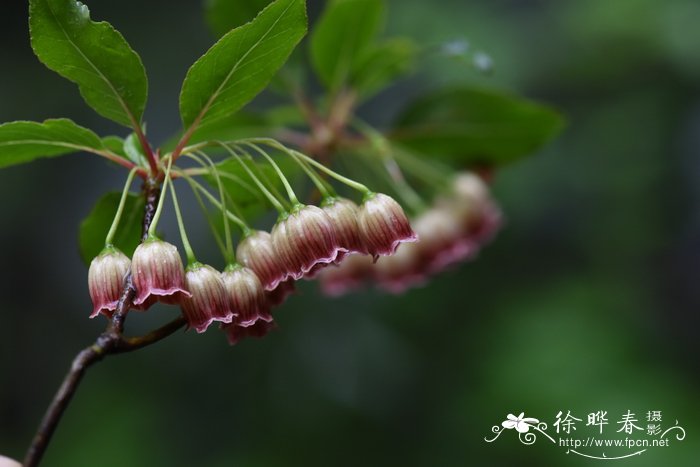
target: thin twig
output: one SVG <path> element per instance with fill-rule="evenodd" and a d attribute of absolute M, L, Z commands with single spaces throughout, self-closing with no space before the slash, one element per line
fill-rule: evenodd
<path fill-rule="evenodd" d="M 185 318 L 181 316 L 161 327 L 142 336 L 136 337 L 125 337 L 120 340 L 113 353 L 126 353 L 146 347 L 159 341 L 172 334 L 181 328 L 186 324 Z"/>
<path fill-rule="evenodd" d="M 185 325 L 185 320 L 180 317 L 158 329 L 139 337 L 123 337 L 124 322 L 132 305 L 136 291 L 129 271 L 125 278 L 123 291 L 115 311 L 104 332 L 97 338 L 95 342 L 78 353 L 42 420 L 24 459 L 24 467 L 34 467 L 38 465 L 44 454 L 53 434 L 87 369 L 93 364 L 101 360 L 107 355 L 134 351 L 155 343 L 170 335 Z M 143 221 L 142 239 L 145 239 L 158 203 L 161 187 L 156 179 L 150 178 L 144 182 L 144 196 L 146 200 Z"/>
<path fill-rule="evenodd" d="M 27 467 L 38 465 L 59 422 L 74 394 L 87 368 L 110 354 L 125 353 L 140 349 L 164 339 L 185 325 L 185 319 L 180 317 L 161 327 L 143 336 L 126 338 L 113 332 L 107 331 L 99 336 L 95 342 L 78 353 L 46 413 L 27 453 L 23 465 Z"/>

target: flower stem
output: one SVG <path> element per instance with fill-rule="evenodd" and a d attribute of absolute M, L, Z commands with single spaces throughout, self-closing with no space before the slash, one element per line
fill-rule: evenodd
<path fill-rule="evenodd" d="M 278 141 L 271 138 L 249 138 L 238 142 L 249 145 L 252 143 L 264 144 L 273 148 L 282 150 L 283 151 L 292 151 L 294 154 L 323 172 L 350 187 L 365 194 L 373 192 L 371 190 L 361 183 L 343 176 L 303 153 L 288 148 Z"/>
<path fill-rule="evenodd" d="M 223 208 L 222 207 L 219 201 L 205 188 L 199 183 L 191 177 L 185 175 L 185 179 L 187 180 L 191 187 L 193 191 L 198 191 L 205 195 L 205 196 L 210 202 L 213 205 L 219 209 Z M 246 236 L 251 230 L 244 220 L 236 216 L 230 212 L 225 212 L 228 218 L 239 226 Z"/>
<path fill-rule="evenodd" d="M 275 140 L 267 138 L 253 139 L 250 141 L 256 142 L 280 149 L 290 151 L 303 160 L 324 172 L 328 175 L 354 189 L 366 194 L 371 192 L 367 186 L 343 176 L 330 169 L 324 165 L 304 154 L 295 150 L 286 148 L 280 143 Z"/>
<path fill-rule="evenodd" d="M 263 156 L 271 165 L 278 175 L 284 187 L 287 192 L 288 197 L 292 205 L 296 205 L 300 204 L 298 199 L 286 177 L 272 157 L 263 150 L 256 145 L 248 142 L 244 142 L 244 144 L 250 147 Z"/>
<path fill-rule="evenodd" d="M 229 259 L 229 252 L 224 244 L 211 216 L 198 190 L 192 185 L 190 185 L 197 201 L 201 209 L 204 214 L 216 241 L 217 245 L 228 263 Z M 228 216 L 225 213 L 225 218 Z"/>
<path fill-rule="evenodd" d="M 251 155 L 247 152 L 243 151 L 242 155 L 246 160 L 246 161 L 255 173 L 258 178 L 265 184 L 268 189 L 285 207 L 287 209 L 292 206 L 287 200 L 278 190 L 274 183 L 272 182 L 261 168 L 259 164 L 255 163 L 255 161 Z"/>
<path fill-rule="evenodd" d="M 293 151 L 282 144 L 280 144 L 278 148 L 291 157 L 302 169 L 312 181 L 324 198 L 330 197 L 335 195 L 333 188 L 331 185 L 327 183 L 319 177 L 317 173 L 312 170 L 307 162 L 303 160 Z M 251 143 L 258 151 L 262 151 L 258 146 Z"/>
<path fill-rule="evenodd" d="M 426 209 L 426 204 L 414 188 L 410 186 L 403 175 L 399 166 L 393 158 L 386 158 L 382 161 L 384 162 L 384 167 L 393 186 L 396 191 L 406 203 L 408 203 L 415 212 L 419 212 Z"/>
<path fill-rule="evenodd" d="M 355 118 L 353 123 L 357 130 L 365 136 L 383 159 L 391 158 L 398 164 L 406 167 L 412 174 L 421 179 L 429 185 L 435 185 L 439 186 L 443 185 L 451 173 L 449 169 L 436 162 L 432 161 L 428 163 L 399 148 L 391 143 L 385 136 L 359 118 Z"/>
<path fill-rule="evenodd" d="M 218 168 L 210 157 L 205 153 L 201 151 L 197 151 L 196 156 L 192 154 L 183 154 L 193 159 L 209 170 L 215 177 L 217 184 L 220 198 L 224 229 L 226 250 L 222 249 L 227 262 L 234 257 L 232 240 L 228 214 L 229 212 L 226 205 L 226 199 L 222 181 Z M 202 203 L 199 203 L 203 210 L 218 242 L 221 241 L 219 234 L 209 216 L 208 212 Z M 200 202 L 201 199 L 197 191 L 194 192 Z"/>
<path fill-rule="evenodd" d="M 227 262 L 232 261 L 234 257 L 231 233 L 228 216 L 227 217 L 228 211 L 226 205 L 226 198 L 224 192 L 223 184 L 218 169 L 210 157 L 206 154 L 199 151 L 199 155 L 205 159 L 211 167 L 217 182 L 221 201 L 226 245 L 226 256 Z"/>
<path fill-rule="evenodd" d="M 395 159 L 408 171 L 418 178 L 421 178 L 426 184 L 440 187 L 444 186 L 445 181 L 449 179 L 452 173 L 450 170 L 437 163 L 429 163 L 404 150 L 396 149 L 393 152 Z"/>
<path fill-rule="evenodd" d="M 188 260 L 188 264 L 192 264 L 197 262 L 193 251 L 190 244 L 186 233 L 182 216 L 177 198 L 176 191 L 173 184 L 171 182 L 169 186 L 176 215 L 178 226 L 180 232 L 181 238 L 186 255 Z"/>
<path fill-rule="evenodd" d="M 121 196 L 117 211 L 114 218 L 113 222 L 107 235 L 105 241 L 105 246 L 107 247 L 112 245 L 115 234 L 122 216 L 126 201 L 128 193 L 134 177 L 138 169 L 135 166 L 129 173 Z"/>
<path fill-rule="evenodd" d="M 389 141 L 379 132 L 372 127 L 356 117 L 354 121 L 355 127 L 368 139 L 377 155 L 382 162 L 384 170 L 389 180 L 393 187 L 403 200 L 407 203 L 417 212 L 424 210 L 426 206 L 422 198 L 408 182 L 395 158 L 393 149 Z"/>
<path fill-rule="evenodd" d="M 259 179 L 244 162 L 239 154 L 235 152 L 232 148 L 225 143 L 222 142 L 221 145 L 229 152 L 232 157 L 236 158 L 246 172 L 251 178 L 261 191 L 267 198 L 279 214 L 285 214 L 286 210 L 282 204 L 275 198 Z"/>

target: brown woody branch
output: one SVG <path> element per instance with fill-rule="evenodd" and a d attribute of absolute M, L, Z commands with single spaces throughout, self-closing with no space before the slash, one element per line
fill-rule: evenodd
<path fill-rule="evenodd" d="M 123 291 L 115 311 L 104 332 L 97 338 L 95 342 L 78 353 L 45 414 L 26 454 L 23 465 L 27 467 L 34 467 L 40 463 L 53 434 L 87 369 L 93 364 L 101 360 L 107 355 L 134 351 L 155 343 L 170 335 L 185 325 L 185 320 L 181 317 L 143 336 L 137 337 L 123 337 L 124 325 L 128 312 L 132 306 L 136 291 L 130 273 L 125 277 Z M 158 203 L 161 187 L 157 179 L 148 178 L 144 184 L 145 207 L 143 221 L 142 239 L 145 239 Z"/>

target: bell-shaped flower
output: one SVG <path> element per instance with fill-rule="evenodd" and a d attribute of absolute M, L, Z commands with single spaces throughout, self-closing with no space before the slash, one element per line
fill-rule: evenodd
<path fill-rule="evenodd" d="M 284 281 L 287 277 L 286 270 L 281 264 L 279 256 L 272 243 L 272 237 L 270 233 L 263 231 L 255 231 L 243 239 L 238 246 L 236 254 L 239 262 L 246 267 L 254 271 L 260 280 L 263 286 L 267 290 L 274 290 L 280 282 Z"/>
<path fill-rule="evenodd" d="M 367 254 L 367 249 L 363 242 L 358 223 L 359 208 L 353 201 L 343 198 L 330 198 L 323 202 L 323 209 L 333 222 L 335 229 L 337 243 L 348 252 L 354 252 Z"/>
<path fill-rule="evenodd" d="M 489 190 L 486 184 L 477 174 L 470 172 L 459 172 L 454 178 L 452 182 L 452 192 L 457 199 L 464 201 L 475 201 L 485 199 L 489 197 Z"/>
<path fill-rule="evenodd" d="M 182 299 L 190 296 L 184 282 L 184 270 L 181 258 L 175 246 L 171 244 L 155 238 L 149 238 L 136 248 L 132 260 L 132 281 L 137 293 L 133 302 L 136 307 L 152 302 L 154 298 L 163 302 L 173 304 L 179 303 Z"/>
<path fill-rule="evenodd" d="M 503 216 L 500 208 L 494 201 L 490 200 L 484 202 L 481 208 L 480 216 L 473 222 L 469 233 L 471 238 L 478 243 L 482 245 L 491 241 L 503 224 Z"/>
<path fill-rule="evenodd" d="M 250 326 L 260 319 L 266 321 L 272 321 L 272 317 L 270 313 L 270 305 L 267 298 L 265 289 L 256 274 L 250 269 L 237 264 L 227 268 L 222 275 L 222 277 L 232 312 L 237 315 L 234 321 L 237 325 L 245 327 Z"/>
<path fill-rule="evenodd" d="M 402 208 L 392 197 L 379 193 L 372 193 L 365 200 L 359 210 L 358 223 L 364 244 L 369 254 L 375 257 L 390 255 L 394 253 L 401 242 L 413 242 L 417 240 L 417 236 L 414 232 Z"/>
<path fill-rule="evenodd" d="M 438 199 L 438 205 L 448 209 L 458 222 L 462 229 L 464 237 L 480 245 L 490 240 L 502 224 L 502 215 L 498 206 L 491 197 L 489 189 L 485 182 L 476 174 L 469 172 L 461 172 L 453 179 L 450 197 Z"/>
<path fill-rule="evenodd" d="M 274 248 L 279 254 L 288 277 L 299 279 L 309 272 L 315 265 L 329 263 L 335 261 L 339 252 L 346 250 L 337 243 L 335 228 L 332 219 L 321 209 L 315 206 L 308 205 L 294 209 L 292 213 L 277 223 L 273 229 L 272 238 Z"/>
<path fill-rule="evenodd" d="M 182 310 L 189 327 L 193 328 L 199 333 L 203 333 L 215 321 L 226 323 L 231 323 L 234 317 L 230 307 L 227 293 L 220 273 L 213 267 L 199 263 L 194 263 L 188 266 L 185 275 L 185 284 L 192 297 L 181 300 Z"/>
<path fill-rule="evenodd" d="M 435 273 L 466 259 L 475 253 L 478 247 L 477 243 L 471 238 L 464 236 L 459 222 L 449 209 L 435 207 L 426 211 L 416 218 L 413 223 L 414 228 L 420 240 L 417 244 L 417 253 L 420 258 L 420 268 L 426 272 Z"/>
<path fill-rule="evenodd" d="M 124 279 L 129 270 L 131 262 L 127 256 L 115 247 L 107 247 L 96 257 L 92 261 L 89 268 L 88 277 L 89 292 L 93 303 L 93 310 L 89 318 L 93 318 L 101 313 L 109 317 L 115 311 L 124 288 Z"/>
<path fill-rule="evenodd" d="M 426 281 L 426 275 L 421 271 L 420 264 L 419 248 L 420 242 L 400 244 L 394 255 L 380 258 L 374 266 L 374 276 L 377 282 L 378 287 L 393 294 L 400 294 L 413 287 L 423 285 Z"/>

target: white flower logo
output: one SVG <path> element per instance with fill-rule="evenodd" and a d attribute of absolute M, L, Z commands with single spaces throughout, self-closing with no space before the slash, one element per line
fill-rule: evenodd
<path fill-rule="evenodd" d="M 515 428 L 519 433 L 527 433 L 532 425 L 539 423 L 539 420 L 534 418 L 524 418 L 524 411 L 517 416 L 517 417 L 512 414 L 507 414 L 507 420 L 502 422 L 502 426 L 507 429 L 511 429 Z"/>

